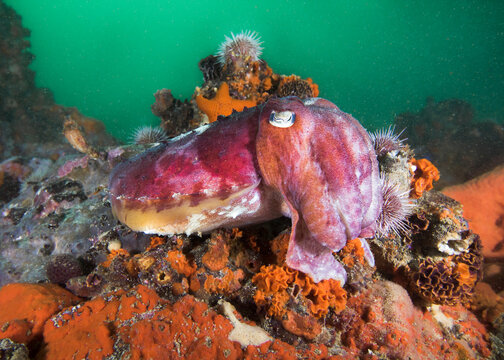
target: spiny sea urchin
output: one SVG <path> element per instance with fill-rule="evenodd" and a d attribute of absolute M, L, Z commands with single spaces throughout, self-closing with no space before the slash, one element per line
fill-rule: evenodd
<path fill-rule="evenodd" d="M 156 143 L 168 140 L 168 138 L 164 130 L 158 127 L 145 126 L 137 129 L 133 135 L 133 142 L 136 144 L 149 144 Z"/>
<path fill-rule="evenodd" d="M 236 35 L 231 32 L 231 37 L 225 36 L 225 41 L 220 46 L 217 56 L 221 64 L 228 64 L 238 60 L 245 61 L 255 61 L 259 60 L 263 49 L 260 45 L 262 44 L 258 35 L 255 31 L 243 31 Z"/>
<path fill-rule="evenodd" d="M 398 184 L 392 182 L 387 179 L 382 179 L 382 193 L 383 199 L 382 210 L 377 220 L 377 235 L 384 236 L 388 235 L 391 231 L 398 235 L 400 231 L 407 231 L 407 217 L 410 215 L 414 205 L 409 198 L 409 190 L 405 191 L 401 191 Z"/>
<path fill-rule="evenodd" d="M 391 124 L 388 128 L 379 130 L 370 134 L 371 139 L 377 156 L 381 156 L 391 151 L 400 150 L 403 146 L 403 142 L 407 139 L 400 139 L 401 134 L 404 132 L 404 128 L 399 134 L 395 134 L 395 126 Z"/>

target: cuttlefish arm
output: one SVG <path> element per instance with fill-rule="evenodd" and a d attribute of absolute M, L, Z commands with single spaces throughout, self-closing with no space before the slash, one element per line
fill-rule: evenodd
<path fill-rule="evenodd" d="M 280 192 L 285 205 L 284 213 L 292 219 L 292 230 L 287 255 L 287 265 L 311 275 L 316 282 L 325 279 L 337 279 L 344 283 L 346 279 L 346 273 L 342 266 L 331 253 L 340 250 L 350 238 L 372 234 L 381 205 L 380 186 L 377 161 L 367 134 L 357 121 L 326 100 L 313 99 L 303 102 L 299 99 L 282 98 L 269 101 L 261 111 L 257 141 L 257 155 L 262 177 L 266 184 Z M 292 117 L 291 125 L 287 127 L 289 113 Z"/>

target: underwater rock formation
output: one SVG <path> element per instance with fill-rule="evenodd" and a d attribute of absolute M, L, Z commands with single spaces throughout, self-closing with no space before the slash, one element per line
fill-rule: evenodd
<path fill-rule="evenodd" d="M 463 184 L 449 187 L 443 189 L 443 193 L 453 198 L 461 203 L 464 208 L 464 214 L 469 220 L 469 225 L 472 230 L 480 235 L 483 245 L 483 255 L 490 260 L 499 260 L 504 261 L 504 166 L 499 166 L 491 171 Z"/>
<path fill-rule="evenodd" d="M 167 137 L 172 137 L 188 131 L 193 128 L 198 126 L 198 124 L 194 118 L 194 110 L 191 104 L 187 101 L 181 101 L 173 97 L 170 90 L 166 89 L 161 89 L 154 94 L 156 101 L 151 107 L 152 113 L 161 118 L 161 127 L 166 133 Z"/>
<path fill-rule="evenodd" d="M 190 102 L 174 99 L 169 89 L 158 90 L 155 95 L 156 101 L 152 106 L 152 112 L 161 119 L 161 127 L 166 130 L 167 135 L 171 137 L 193 129 L 203 124 L 216 121 L 218 117 L 230 115 L 234 111 L 241 111 L 246 107 L 252 107 L 265 102 L 272 97 L 279 97 L 296 96 L 302 99 L 317 97 L 319 93 L 318 86 L 309 78 L 305 80 L 296 75 L 283 75 L 275 74 L 264 59 L 260 58 L 262 51 L 260 39 L 255 32 L 242 32 L 236 35 L 232 34 L 221 44 L 217 56 L 210 55 L 199 62 L 199 68 L 203 74 L 204 84 L 197 88 Z"/>
<path fill-rule="evenodd" d="M 442 175 L 439 186 L 447 186 L 465 182 L 478 176 L 490 170 L 504 162 L 504 128 L 499 124 L 491 120 L 481 121 L 476 121 L 473 110 L 470 104 L 464 101 L 454 99 L 437 102 L 432 98 L 428 98 L 425 107 L 417 113 L 404 113 L 396 116 L 395 122 L 397 129 L 404 129 L 404 135 L 418 156 L 429 159 L 439 168 Z"/>
<path fill-rule="evenodd" d="M 102 159 L 100 164 L 89 158 L 95 155 L 93 146 L 112 146 L 117 142 L 106 133 L 104 125 L 100 121 L 84 116 L 76 109 L 56 105 L 49 90 L 36 88 L 34 78 L 34 72 L 28 68 L 34 56 L 30 52 L 29 31 L 21 26 L 21 17 L 0 0 L 0 47 L 2 55 L 0 59 L 0 208 L 0 284 L 21 281 L 37 282 L 46 278 L 45 266 L 51 254 L 72 253 L 77 256 L 82 255 L 90 246 L 90 238 L 97 235 L 98 224 L 113 220 L 98 190 L 101 181 L 101 192 L 105 188 L 109 165 Z M 77 156 L 71 147 L 76 145 L 81 150 L 89 151 L 89 156 Z M 65 131 L 68 141 L 63 134 L 63 125 L 67 120 L 73 127 Z M 82 142 L 84 138 L 89 142 Z"/>
<path fill-rule="evenodd" d="M 260 330 L 254 323 L 245 320 L 222 303 L 214 309 L 188 294 L 173 302 L 165 300 L 153 290 L 141 284 L 129 290 L 117 290 L 74 306 L 68 306 L 76 299 L 62 289 L 59 294 L 45 294 L 46 312 L 35 321 L 36 336 L 44 342 L 14 337 L 37 354 L 37 358 L 64 359 L 71 357 L 98 359 L 108 356 L 137 359 L 146 358 L 160 358 L 168 354 L 175 359 L 197 358 L 204 359 L 338 359 L 359 358 L 371 355 L 378 358 L 402 358 L 419 359 L 460 358 L 483 359 L 490 355 L 485 338 L 488 334 L 471 313 L 462 307 L 436 307 L 425 313 L 414 307 L 405 290 L 398 285 L 384 281 L 378 281 L 365 292 L 355 297 L 341 314 L 328 319 L 328 326 L 341 330 L 341 346 L 330 340 L 330 333 L 324 333 L 327 344 L 298 342 L 294 345 L 271 336 L 272 328 L 258 341 L 252 337 L 252 333 Z M 2 296 L 0 300 L 1 339 L 12 329 L 24 324 L 22 318 L 33 314 L 25 310 L 5 314 L 6 298 Z M 28 295 L 31 287 L 37 286 L 43 291 L 44 285 L 19 284 L 18 295 Z M 247 332 L 239 331 L 240 324 L 248 326 Z M 11 286 L 1 289 L 5 293 L 11 291 Z"/>
<path fill-rule="evenodd" d="M 83 129 L 88 139 L 97 145 L 112 145 L 116 141 L 107 134 L 102 123 L 94 119 L 82 115 L 76 109 L 63 107 L 55 104 L 52 93 L 49 89 L 35 87 L 35 74 L 29 67 L 34 57 L 30 51 L 29 30 L 22 27 L 21 17 L 0 0 L 0 47 L 2 55 L 0 61 L 0 160 L 15 156 L 31 157 L 36 156 L 57 156 L 63 151 L 70 150 L 60 130 L 66 116 L 72 116 Z"/>
<path fill-rule="evenodd" d="M 0 354 L 18 351 L 41 359 L 92 358 L 136 358 L 308 359 L 416 359 L 461 358 L 482 359 L 490 356 L 488 331 L 465 306 L 470 306 L 485 321 L 490 321 L 496 335 L 489 335 L 495 350 L 499 343 L 498 335 L 503 333 L 501 321 L 502 294 L 491 293 L 480 282 L 482 267 L 480 242 L 468 226 L 459 203 L 431 189 L 439 177 L 436 164 L 421 158 L 391 129 L 368 136 L 356 121 L 325 100 L 313 98 L 319 90 L 309 79 L 274 74 L 264 61 L 247 55 L 250 49 L 244 52 L 208 58 L 200 64 L 206 80 L 190 102 L 178 102 L 164 89 L 158 95 L 154 111 L 161 116 L 168 136 L 181 136 L 156 146 L 147 141 L 135 145 L 103 147 L 92 131 L 104 132 L 100 124 L 66 108 L 54 108 L 60 115 L 60 131 L 67 119 L 66 135 L 75 150 L 61 143 L 43 146 L 36 156 L 11 158 L 0 163 L 1 208 L 0 229 L 0 283 L 29 282 L 41 284 L 11 284 L 0 288 L 0 340 Z M 137 175 L 139 183 L 156 179 L 155 184 L 173 190 L 172 183 L 193 190 L 198 183 L 204 189 L 214 185 L 216 195 L 186 190 L 187 198 L 199 193 L 193 204 L 213 196 L 218 203 L 237 190 L 223 181 L 233 179 L 251 192 L 261 186 L 277 196 L 277 215 L 290 215 L 294 220 L 281 218 L 239 228 L 215 229 L 210 225 L 206 234 L 150 236 L 121 225 L 112 217 L 112 203 L 125 194 L 149 207 L 156 201 L 146 198 L 151 188 L 137 189 L 130 181 Z M 346 274 L 346 283 L 329 278 L 315 282 L 318 273 L 292 269 L 292 238 L 314 231 L 316 243 Z M 349 194 L 359 194 L 357 201 L 339 212 L 350 219 L 337 246 L 318 237 L 316 221 L 335 218 L 334 209 L 321 206 L 337 180 L 350 187 Z M 186 135 L 180 133 L 207 121 L 196 106 L 197 95 L 209 100 L 225 89 L 232 101 L 254 101 L 259 106 L 223 119 L 214 113 L 217 121 Z M 372 211 L 369 243 L 357 237 L 366 228 L 362 213 L 373 201 L 382 202 L 381 213 Z M 171 148 L 175 153 L 164 157 L 187 161 L 169 164 L 168 169 L 180 169 L 178 178 L 153 167 Z M 320 123 L 331 120 L 342 124 L 339 136 L 313 126 L 313 117 Z M 376 180 L 380 174 L 378 196 L 356 180 L 367 175 Z M 211 174 L 205 181 L 194 175 L 188 183 L 187 168 Z M 326 171 L 330 159 L 339 159 L 344 171 Z M 294 94 L 307 99 L 273 97 Z M 116 165 L 109 193 L 108 177 Z M 182 209 L 172 196 L 173 209 Z M 129 186 L 121 189 L 121 175 Z M 232 47 L 238 35 L 228 41 Z M 195 222 L 205 212 L 197 212 Z"/>

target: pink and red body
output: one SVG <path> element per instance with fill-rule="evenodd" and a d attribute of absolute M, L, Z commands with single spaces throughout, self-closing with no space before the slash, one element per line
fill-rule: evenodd
<path fill-rule="evenodd" d="M 350 238 L 374 236 L 383 200 L 377 159 L 370 137 L 361 125 L 350 115 L 343 112 L 327 100 L 316 98 L 302 101 L 295 97 L 272 98 L 264 104 L 227 117 L 166 142 L 118 165 L 111 174 L 110 187 L 112 209 L 117 218 L 134 230 L 159 234 L 207 232 L 222 226 L 231 227 L 266 221 L 283 215 L 292 218 L 292 228 L 286 261 L 288 266 L 311 275 L 316 282 L 325 279 L 347 280 L 345 270 L 332 253 L 341 249 Z"/>

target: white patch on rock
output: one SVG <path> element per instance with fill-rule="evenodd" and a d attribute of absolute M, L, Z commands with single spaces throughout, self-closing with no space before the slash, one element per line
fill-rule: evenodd
<path fill-rule="evenodd" d="M 258 346 L 268 341 L 273 341 L 273 338 L 263 329 L 257 326 L 253 326 L 240 322 L 234 313 L 236 310 L 232 304 L 223 300 L 220 300 L 219 303 L 224 314 L 230 321 L 234 327 L 233 330 L 229 333 L 228 338 L 230 341 L 234 341 L 239 342 L 243 349 L 250 345 L 254 346 Z"/>
<path fill-rule="evenodd" d="M 472 237 L 467 237 L 466 239 L 462 239 L 461 235 L 456 232 L 448 232 L 442 237 L 436 245 L 439 251 L 448 255 L 458 255 L 463 252 L 466 252 L 472 243 Z"/>
<path fill-rule="evenodd" d="M 436 321 L 445 329 L 449 331 L 453 330 L 454 324 L 454 320 L 443 313 L 441 309 L 441 306 L 436 304 L 432 304 L 429 309 L 433 316 Z"/>

